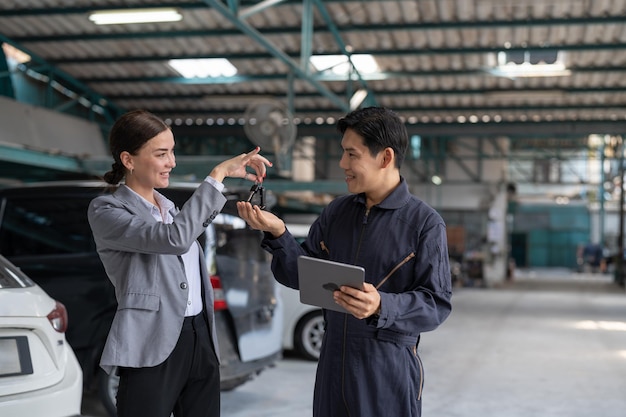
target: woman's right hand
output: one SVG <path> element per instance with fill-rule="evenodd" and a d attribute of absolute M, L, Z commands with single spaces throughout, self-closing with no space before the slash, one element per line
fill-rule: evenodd
<path fill-rule="evenodd" d="M 240 201 L 236 203 L 239 216 L 245 220 L 251 228 L 262 231 L 269 232 L 275 238 L 279 237 L 286 231 L 286 226 L 282 220 L 271 212 L 263 210 L 257 205 L 252 205 L 250 202 Z"/>
<path fill-rule="evenodd" d="M 266 169 L 268 165 L 270 167 L 274 165 L 266 158 L 259 154 L 261 147 L 257 147 L 249 153 L 245 153 L 222 162 L 213 169 L 209 175 L 217 181 L 222 182 L 226 177 L 241 178 L 256 182 L 262 182 L 266 175 Z M 251 173 L 246 170 L 246 167 L 251 167 L 255 173 Z"/>

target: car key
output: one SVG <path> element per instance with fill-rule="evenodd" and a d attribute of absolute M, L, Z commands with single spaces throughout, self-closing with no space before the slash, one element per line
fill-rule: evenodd
<path fill-rule="evenodd" d="M 252 187 L 251 187 L 249 196 L 247 200 L 246 201 L 252 204 L 253 204 L 252 200 L 257 193 L 259 197 L 259 202 L 258 206 L 262 209 L 265 209 L 264 198 L 264 188 L 262 184 L 263 183 L 255 182 Z"/>

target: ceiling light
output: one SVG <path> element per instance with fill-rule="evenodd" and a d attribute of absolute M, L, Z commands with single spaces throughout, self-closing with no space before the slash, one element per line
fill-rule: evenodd
<path fill-rule="evenodd" d="M 364 89 L 359 89 L 354 93 L 349 102 L 350 111 L 351 110 L 356 110 L 363 102 L 367 96 L 368 95 L 368 91 Z"/>
<path fill-rule="evenodd" d="M 169 22 L 173 22 L 182 20 L 182 15 L 174 8 L 152 8 L 148 9 L 125 9 L 98 11 L 94 12 L 89 15 L 89 20 L 98 25 L 123 24 L 142 23 Z"/>
<path fill-rule="evenodd" d="M 220 76 L 230 77 L 237 74 L 237 69 L 226 58 L 210 58 L 208 59 L 177 59 L 169 60 L 168 63 L 172 68 L 186 78 L 191 78 L 222 77 Z"/>

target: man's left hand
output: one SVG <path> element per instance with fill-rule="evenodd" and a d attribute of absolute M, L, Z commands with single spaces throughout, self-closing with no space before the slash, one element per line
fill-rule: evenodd
<path fill-rule="evenodd" d="M 364 288 L 361 290 L 347 286 L 341 286 L 340 289 L 333 294 L 335 302 L 343 307 L 356 318 L 361 319 L 366 318 L 378 312 L 380 307 L 381 300 L 380 295 L 374 286 L 369 283 L 364 283 Z"/>

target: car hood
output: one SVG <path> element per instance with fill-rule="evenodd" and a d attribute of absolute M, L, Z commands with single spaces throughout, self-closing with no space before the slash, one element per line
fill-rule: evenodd
<path fill-rule="evenodd" d="M 54 309 L 55 301 L 51 298 L 39 287 L 35 286 L 31 287 L 15 289 L 7 288 L 0 288 L 0 316 L 7 317 L 22 317 L 26 316 L 35 317 L 45 317 Z"/>

